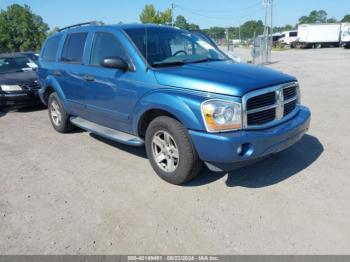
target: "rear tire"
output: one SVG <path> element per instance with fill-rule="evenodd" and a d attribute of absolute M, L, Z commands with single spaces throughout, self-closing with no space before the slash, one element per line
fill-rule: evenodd
<path fill-rule="evenodd" d="M 161 116 L 154 119 L 150 124 L 146 131 L 146 136 L 145 140 L 147 156 L 153 168 L 159 177 L 172 184 L 179 185 L 184 183 L 194 178 L 198 174 L 202 167 L 202 163 L 189 136 L 188 131 L 181 123 L 174 119 L 166 116 Z"/>
<path fill-rule="evenodd" d="M 59 98 L 55 92 L 54 92 L 50 94 L 48 102 L 48 110 L 51 123 L 55 130 L 61 133 L 67 133 L 74 129 L 74 127 L 70 121 L 69 116 L 65 110 L 63 105 Z"/>

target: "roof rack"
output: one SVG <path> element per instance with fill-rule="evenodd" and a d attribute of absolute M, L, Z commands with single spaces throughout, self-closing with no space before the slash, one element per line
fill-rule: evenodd
<path fill-rule="evenodd" d="M 102 25 L 102 22 L 94 21 L 89 21 L 91 22 L 87 22 L 76 24 L 62 28 L 61 28 L 56 31 L 60 32 L 64 30 L 72 28 L 79 27 L 87 25 Z"/>

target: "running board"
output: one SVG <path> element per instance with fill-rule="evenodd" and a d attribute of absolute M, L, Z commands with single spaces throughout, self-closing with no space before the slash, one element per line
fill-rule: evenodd
<path fill-rule="evenodd" d="M 133 146 L 143 146 L 144 144 L 144 140 L 136 136 L 126 133 L 109 128 L 78 117 L 71 117 L 70 119 L 71 123 L 83 129 L 95 134 L 111 140 Z"/>

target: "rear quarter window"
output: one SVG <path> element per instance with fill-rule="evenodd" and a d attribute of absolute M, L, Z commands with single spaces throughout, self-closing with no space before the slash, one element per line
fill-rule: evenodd
<path fill-rule="evenodd" d="M 62 53 L 61 61 L 69 63 L 82 63 L 85 44 L 87 36 L 87 33 L 72 33 L 67 36 Z"/>
<path fill-rule="evenodd" d="M 61 40 L 62 36 L 56 36 L 47 40 L 46 44 L 43 51 L 42 58 L 44 61 L 49 62 L 55 61 L 58 49 L 59 44 Z"/>

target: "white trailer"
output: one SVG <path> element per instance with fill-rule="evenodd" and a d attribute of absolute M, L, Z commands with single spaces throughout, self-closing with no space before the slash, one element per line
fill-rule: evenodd
<path fill-rule="evenodd" d="M 331 24 L 300 24 L 298 27 L 298 36 L 297 41 L 293 44 L 298 47 L 305 48 L 311 47 L 316 48 L 334 46 L 339 46 L 340 40 L 340 35 L 341 23 L 333 23 Z"/>
<path fill-rule="evenodd" d="M 342 23 L 341 26 L 341 46 L 343 46 L 345 48 L 350 48 L 350 23 Z"/>
<path fill-rule="evenodd" d="M 282 32 L 282 36 L 278 41 L 283 44 L 286 45 L 290 46 L 291 44 L 292 43 L 296 41 L 298 37 L 298 32 L 297 30 L 294 30 L 290 31 L 286 31 Z"/>

